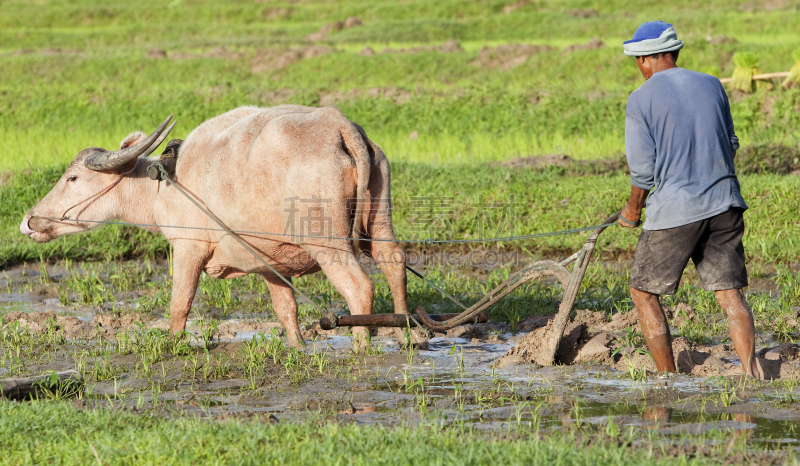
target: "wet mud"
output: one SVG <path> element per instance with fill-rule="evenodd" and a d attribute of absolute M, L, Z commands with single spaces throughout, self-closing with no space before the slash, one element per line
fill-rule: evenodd
<path fill-rule="evenodd" d="M 561 344 L 556 354 L 556 362 L 567 365 L 584 364 L 602 364 L 622 372 L 634 370 L 654 372 L 656 368 L 651 357 L 636 347 L 631 340 L 639 329 L 635 310 L 625 313 L 618 313 L 607 319 L 605 313 L 579 309 L 564 331 Z M 734 376 L 741 374 L 741 364 L 732 344 L 719 342 L 708 345 L 701 345 L 679 336 L 674 338 L 672 344 L 676 365 L 679 372 L 703 377 Z M 520 325 L 520 329 L 530 332 L 496 362 L 496 367 L 507 367 L 522 363 L 546 364 L 545 336 L 549 334 L 555 314 L 530 317 Z M 761 339 L 767 344 L 758 349 L 756 356 L 767 380 L 791 378 L 800 373 L 800 346 L 792 343 L 781 343 L 765 335 Z M 682 303 L 676 306 L 665 309 L 672 334 L 679 334 L 681 325 L 697 316 L 692 308 Z"/>
<path fill-rule="evenodd" d="M 757 381 L 740 376 L 740 364 L 730 343 L 720 334 L 701 345 L 682 336 L 675 337 L 673 347 L 681 374 L 656 374 L 650 356 L 642 349 L 635 312 L 614 313 L 584 309 L 574 312 L 557 355 L 557 366 L 547 367 L 539 363 L 538 345 L 554 314 L 533 315 L 512 326 L 504 322 L 460 326 L 431 336 L 426 350 L 401 350 L 392 329 L 375 329 L 369 350 L 357 354 L 346 327 L 325 331 L 311 320 L 304 322 L 305 349 L 287 348 L 280 325 L 266 313 L 236 311 L 213 322 L 206 314 L 217 312 L 198 298 L 199 309 L 182 339 L 169 335 L 162 308 L 148 309 L 138 298 L 152 296 L 153 290 L 140 289 L 111 293 L 112 300 L 82 305 L 77 291 L 62 288 L 72 274 L 86 273 L 87 268 L 68 271 L 55 268 L 39 271 L 21 268 L 4 271 L 0 301 L 1 320 L 0 377 L 19 377 L 75 368 L 86 380 L 85 393 L 71 401 L 81 407 L 100 406 L 165 416 L 199 416 L 220 422 L 243 421 L 270 423 L 314 420 L 387 425 L 431 423 L 468 425 L 480 430 L 500 431 L 525 425 L 544 435 L 550 430 L 587 429 L 591 432 L 632 429 L 638 436 L 685 452 L 687 437 L 715 433 L 722 437 L 741 438 L 759 446 L 795 446 L 800 440 L 800 377 L 800 346 L 760 334 L 757 351 L 760 362 L 771 381 Z M 684 303 L 666 308 L 673 336 L 698 315 Z M 167 272 L 159 269 L 146 279 L 162 281 Z"/>

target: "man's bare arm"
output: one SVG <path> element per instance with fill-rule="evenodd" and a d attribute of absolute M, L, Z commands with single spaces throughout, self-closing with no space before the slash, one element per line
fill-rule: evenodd
<path fill-rule="evenodd" d="M 631 193 L 627 204 L 620 214 L 627 220 L 636 224 L 641 220 L 641 210 L 645 207 L 647 196 L 649 195 L 649 191 L 631 185 Z M 624 222 L 624 221 L 618 219 L 618 223 L 622 226 L 628 228 L 634 228 L 634 226 Z"/>

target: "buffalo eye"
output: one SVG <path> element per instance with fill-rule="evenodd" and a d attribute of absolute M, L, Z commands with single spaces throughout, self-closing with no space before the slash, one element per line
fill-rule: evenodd
<path fill-rule="evenodd" d="M 77 180 L 77 176 L 71 176 L 67 178 L 67 181 L 72 182 L 72 181 L 76 181 Z"/>

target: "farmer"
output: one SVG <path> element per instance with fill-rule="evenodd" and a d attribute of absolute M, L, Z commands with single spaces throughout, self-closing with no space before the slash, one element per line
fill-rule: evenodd
<path fill-rule="evenodd" d="M 742 288 L 748 285 L 742 237 L 744 232 L 743 211 L 747 209 L 734 168 L 734 156 L 739 147 L 726 94 L 717 77 L 678 68 L 675 63 L 683 46 L 671 24 L 660 21 L 643 23 L 636 31 L 632 39 L 624 42 L 624 54 L 634 57 L 645 82 L 631 94 L 627 102 L 625 136 L 627 159 L 631 173 L 631 195 L 618 221 L 623 227 L 634 228 L 641 224 L 642 209 L 647 205 L 647 217 L 636 248 L 630 279 L 630 289 L 645 339 L 659 371 L 676 372 L 668 323 L 659 300 L 660 295 L 676 293 L 684 269 L 691 257 L 706 290 L 712 290 L 728 316 L 729 330 L 744 373 L 753 377 L 763 378 L 754 350 L 754 322 L 752 312 L 743 295 Z"/>

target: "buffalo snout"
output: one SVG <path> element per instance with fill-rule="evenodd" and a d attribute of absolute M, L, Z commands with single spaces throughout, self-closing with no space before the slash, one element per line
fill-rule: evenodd
<path fill-rule="evenodd" d="M 53 224 L 52 220 L 46 218 L 33 216 L 29 219 L 28 223 L 31 230 L 42 233 L 46 232 L 50 230 Z"/>
<path fill-rule="evenodd" d="M 20 229 L 21 233 L 27 236 L 31 236 L 35 231 L 30 228 L 29 223 L 30 218 L 27 216 L 25 216 L 22 221 L 20 225 Z"/>
<path fill-rule="evenodd" d="M 53 239 L 52 230 L 54 226 L 53 221 L 47 218 L 32 216 L 26 216 L 23 220 L 20 226 L 20 231 L 24 234 L 30 237 L 35 241 L 39 243 L 47 242 Z"/>

